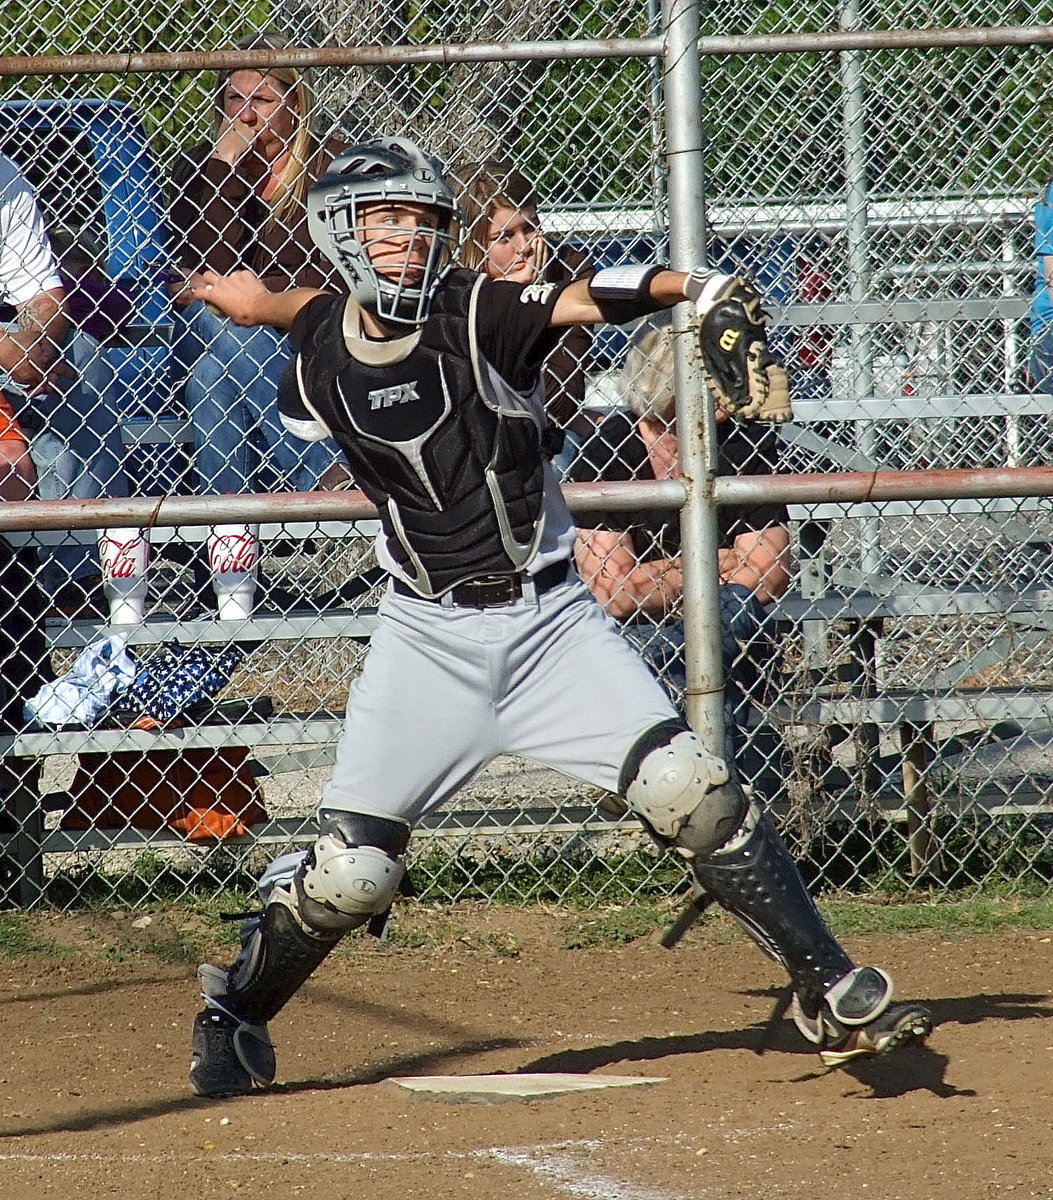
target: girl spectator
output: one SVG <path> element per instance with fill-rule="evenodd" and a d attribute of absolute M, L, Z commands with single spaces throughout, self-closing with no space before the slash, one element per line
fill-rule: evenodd
<path fill-rule="evenodd" d="M 541 229 L 536 189 L 514 166 L 494 159 L 459 165 L 452 174 L 459 183 L 459 204 L 466 222 L 460 257 L 463 265 L 494 278 L 520 283 L 556 283 L 592 273 L 584 253 L 567 246 L 552 248 Z M 542 374 L 548 417 L 563 435 L 561 448 L 552 458 L 558 470 L 565 473 L 594 428 L 583 412 L 586 379 L 584 367 L 592 342 L 592 334 L 585 326 L 570 326 L 545 362 Z"/>

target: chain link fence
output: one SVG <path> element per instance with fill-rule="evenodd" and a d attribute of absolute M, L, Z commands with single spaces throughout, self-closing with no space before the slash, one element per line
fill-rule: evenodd
<path fill-rule="evenodd" d="M 18 178 L 31 187 L 61 271 L 0 280 L 11 329 L 30 329 L 59 285 L 65 307 L 50 327 L 72 372 L 39 387 L 40 351 L 7 361 L 4 500 L 307 492 L 347 485 L 335 446 L 297 444 L 277 423 L 276 386 L 290 347 L 272 330 L 241 332 L 187 295 L 187 272 L 251 265 L 276 287 L 334 283 L 305 233 L 303 189 L 346 144 L 379 134 L 408 136 L 443 156 L 465 197 L 464 261 L 485 271 L 519 270 L 526 259 L 547 278 L 668 255 L 661 12 L 656 4 L 432 4 L 248 3 L 159 14 L 140 2 L 75 3 L 61 12 L 32 3 L 6 7 L 0 20 L 8 55 L 48 57 L 0 75 L 0 154 L 5 155 L 2 226 L 10 245 L 34 246 Z M 747 474 L 1045 466 L 1053 449 L 1048 383 L 1032 372 L 1035 207 L 1053 170 L 1048 101 L 1053 83 L 1037 2 L 945 0 L 925 10 L 930 27 L 1016 30 L 1015 36 L 883 47 L 880 31 L 917 29 L 917 11 L 899 3 L 783 2 L 746 9 L 719 1 L 701 11 L 706 255 L 713 267 L 748 270 L 763 288 L 793 384 L 796 420 L 784 427 L 719 424 L 723 470 Z M 195 526 L 110 529 L 102 558 L 95 530 L 5 532 L 0 590 L 2 888 L 8 903 L 69 906 L 243 888 L 276 850 L 306 843 L 383 584 L 372 553 L 372 521 L 286 519 L 276 506 L 253 544 L 251 527 Z M 816 887 L 1046 890 L 1053 875 L 1053 711 L 1050 499 L 749 504 L 721 510 L 726 716 L 744 774 L 773 809 Z M 526 763 L 498 760 L 413 841 L 417 887 L 428 898 L 628 899 L 679 887 L 682 872 L 587 788 Z M 569 482 L 676 477 L 667 329 L 655 321 L 568 336 L 546 372 L 550 414 L 567 439 L 558 460 Z M 683 633 L 674 599 L 639 581 L 678 557 L 675 515 L 635 511 L 582 517 L 581 570 L 675 695 L 683 688 Z M 240 45 L 260 55 L 260 70 L 116 70 L 112 55 L 228 50 Z M 362 65 L 271 66 L 268 53 L 320 46 L 401 48 Z M 826 48 L 836 30 L 871 34 L 871 44 Z M 239 578 L 245 552 L 260 557 L 251 599 Z M 108 54 L 105 72 L 60 56 Z M 807 51 L 777 45 L 812 34 Z"/>

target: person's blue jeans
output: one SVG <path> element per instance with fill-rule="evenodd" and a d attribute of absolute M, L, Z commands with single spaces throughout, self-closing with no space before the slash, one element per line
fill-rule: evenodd
<path fill-rule="evenodd" d="M 735 584 L 723 584 L 720 588 L 720 598 L 724 691 L 725 752 L 730 762 L 739 756 L 745 743 L 748 715 L 754 691 L 759 660 L 766 660 L 774 651 L 774 645 L 766 629 L 766 611 L 748 588 Z M 675 702 L 680 705 L 686 683 L 685 632 L 682 620 L 669 620 L 656 625 L 646 622 L 629 622 L 622 627 L 624 636 L 635 645 Z M 742 647 L 749 647 L 749 656 L 743 655 Z"/>
<path fill-rule="evenodd" d="M 563 429 L 564 439 L 563 445 L 559 453 L 553 456 L 552 463 L 558 479 L 565 480 L 571 467 L 581 452 L 583 445 L 583 440 L 580 435 L 569 429 Z"/>
<path fill-rule="evenodd" d="M 36 494 L 41 500 L 66 499 L 124 498 L 130 494 L 124 467 L 125 450 L 121 440 L 115 370 L 97 339 L 74 329 L 63 348 L 63 358 L 76 374 L 70 380 L 63 379 L 58 392 L 26 402 L 30 449 L 38 477 Z M 71 579 L 81 579 L 99 571 L 96 546 L 71 542 L 42 549 L 42 584 L 52 594 Z"/>
<path fill-rule="evenodd" d="M 177 379 L 185 379 L 185 403 L 192 425 L 198 494 L 288 491 L 309 491 L 317 486 L 323 473 L 340 455 L 332 440 L 310 443 L 294 438 L 281 424 L 277 399 L 278 381 L 292 351 L 287 338 L 271 326 L 244 328 L 214 314 L 198 301 L 175 314 L 177 334 L 174 349 Z"/>
<path fill-rule="evenodd" d="M 1053 324 L 1048 324 L 1037 337 L 1033 345 L 1030 364 L 1036 391 L 1053 394 Z"/>

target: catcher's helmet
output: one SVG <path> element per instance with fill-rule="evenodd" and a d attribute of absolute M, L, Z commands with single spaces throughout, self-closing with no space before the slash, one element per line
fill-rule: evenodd
<path fill-rule="evenodd" d="M 439 162 L 405 139 L 392 138 L 355 146 L 335 158 L 328 173 L 311 187 L 308 198 L 309 229 L 314 242 L 337 268 L 360 303 L 385 322 L 418 327 L 427 319 L 432 298 L 450 267 L 457 205 L 453 194 L 443 178 Z M 409 281 L 404 267 L 402 277 L 396 280 L 375 270 L 366 249 L 356 234 L 362 226 L 362 210 L 367 206 L 386 203 L 420 204 L 436 211 L 436 232 L 430 234 L 430 248 L 421 276 Z"/>

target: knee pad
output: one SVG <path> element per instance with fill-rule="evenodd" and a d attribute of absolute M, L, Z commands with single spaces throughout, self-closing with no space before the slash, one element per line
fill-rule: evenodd
<path fill-rule="evenodd" d="M 399 887 L 404 870 L 401 859 L 411 833 L 406 823 L 360 814 L 323 812 L 320 836 L 292 874 L 294 858 L 269 880 L 263 912 L 250 918 L 242 929 L 242 952 L 229 971 L 205 966 L 200 975 L 205 1003 L 253 1026 L 263 1025 L 277 1014 L 346 933 L 389 909 Z"/>
<path fill-rule="evenodd" d="M 332 811 L 322 814 L 320 834 L 293 881 L 299 914 L 306 928 L 321 934 L 343 933 L 388 910 L 398 892 L 405 870 L 402 858 L 410 837 L 410 828 L 404 822 L 362 814 Z"/>
<path fill-rule="evenodd" d="M 643 734 L 631 751 L 622 770 L 621 791 L 630 807 L 665 844 L 672 844 L 687 857 L 710 854 L 727 843 L 739 829 L 748 810 L 748 802 L 740 786 L 729 778 L 728 764 L 708 751 L 700 738 L 681 721 L 666 721 Z"/>

